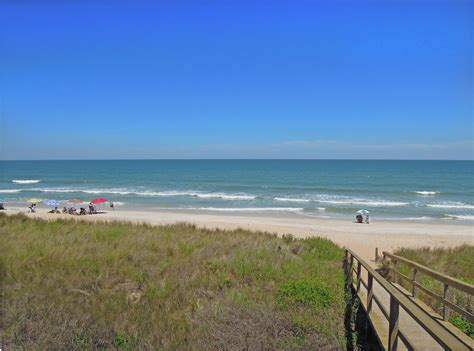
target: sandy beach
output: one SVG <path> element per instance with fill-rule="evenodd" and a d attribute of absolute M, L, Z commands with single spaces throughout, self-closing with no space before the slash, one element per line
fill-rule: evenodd
<path fill-rule="evenodd" d="M 220 214 L 188 212 L 162 211 L 131 211 L 117 210 L 95 215 L 79 216 L 56 214 L 48 214 L 46 209 L 38 209 L 38 213 L 26 213 L 30 217 L 35 217 L 47 219 L 64 218 L 93 221 L 99 220 L 114 221 L 126 221 L 156 225 L 184 222 L 191 223 L 201 227 L 226 229 L 230 230 L 238 228 L 275 233 L 279 235 L 290 234 L 299 238 L 323 236 L 342 246 L 352 249 L 368 261 L 373 260 L 375 255 L 375 249 L 391 251 L 400 247 L 454 247 L 466 243 L 474 245 L 474 226 L 467 224 L 444 223 L 440 222 L 404 221 L 400 220 L 392 221 L 372 221 L 369 225 L 353 223 L 349 220 L 318 218 L 308 218 L 279 216 Z M 11 214 L 25 211 L 10 210 L 6 212 Z"/>

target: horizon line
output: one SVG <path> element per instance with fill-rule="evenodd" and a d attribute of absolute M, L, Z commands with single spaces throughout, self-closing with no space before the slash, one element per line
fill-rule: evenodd
<path fill-rule="evenodd" d="M 399 158 L 401 159 L 391 158 L 387 159 L 381 158 L 106 158 L 86 159 L 79 158 L 77 159 L 0 159 L 0 162 L 12 162 L 57 161 L 255 161 L 279 161 L 352 161 L 470 161 L 474 161 L 474 159 L 407 159 Z"/>

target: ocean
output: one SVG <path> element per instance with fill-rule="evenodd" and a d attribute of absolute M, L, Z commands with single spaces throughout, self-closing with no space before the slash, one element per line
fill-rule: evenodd
<path fill-rule="evenodd" d="M 26 207 L 25 201 L 30 198 L 55 199 L 60 201 L 75 198 L 88 202 L 97 197 L 103 197 L 114 202 L 117 210 L 169 210 L 226 213 L 288 215 L 319 217 L 353 218 L 358 209 L 370 210 L 372 219 L 395 219 L 469 222 L 474 220 L 474 161 L 388 161 L 366 160 L 87 160 L 81 161 L 0 161 L 0 201 L 14 207 Z"/>

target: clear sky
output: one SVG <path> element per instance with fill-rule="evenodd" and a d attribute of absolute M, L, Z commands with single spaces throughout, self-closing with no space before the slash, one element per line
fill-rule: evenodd
<path fill-rule="evenodd" d="M 339 158 L 474 159 L 473 95 L 474 0 L 285 1 L 82 1 L 1 0 L 0 5 L 0 159 L 179 158 Z"/>

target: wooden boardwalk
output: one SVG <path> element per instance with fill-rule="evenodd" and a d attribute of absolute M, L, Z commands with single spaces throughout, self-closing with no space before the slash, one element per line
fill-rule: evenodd
<path fill-rule="evenodd" d="M 445 321 L 422 303 L 410 298 L 410 293 L 398 285 L 389 282 L 376 272 L 374 268 L 351 251 L 347 249 L 346 256 L 346 271 L 351 277 L 354 289 L 363 307 L 383 349 L 390 350 L 473 350 L 474 346 L 473 340 Z"/>

